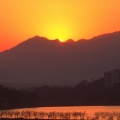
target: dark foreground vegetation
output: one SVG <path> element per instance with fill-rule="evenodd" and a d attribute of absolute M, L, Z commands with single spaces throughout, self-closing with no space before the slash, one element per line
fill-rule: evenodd
<path fill-rule="evenodd" d="M 53 112 L 55 111 L 51 112 L 45 112 L 39 111 L 41 112 L 31 111 L 20 111 L 22 112 L 18 111 L 0 111 L 0 119 L 7 120 L 23 120 L 30 119 L 28 120 L 43 119 L 62 119 L 67 120 L 65 119 L 81 120 L 120 120 L 120 113 L 118 112 L 95 112 L 92 116 L 89 114 L 85 112 Z"/>
<path fill-rule="evenodd" d="M 2 85 L 0 85 L 0 108 L 1 110 L 17 108 L 33 107 L 50 106 L 70 106 L 89 105 L 120 105 L 120 96 L 119 94 L 120 90 L 120 86 L 119 84 L 108 88 L 104 86 L 104 81 L 103 79 L 99 79 L 91 82 L 84 80 L 73 87 L 72 87 L 63 86 L 65 87 L 55 86 L 49 87 L 51 86 L 46 86 L 36 87 L 18 90 L 13 88 L 6 87 Z"/>

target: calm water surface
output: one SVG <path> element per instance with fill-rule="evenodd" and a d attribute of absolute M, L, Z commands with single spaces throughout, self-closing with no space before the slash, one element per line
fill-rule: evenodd
<path fill-rule="evenodd" d="M 39 111 L 48 112 L 54 112 L 52 111 L 59 112 L 84 112 L 84 111 L 90 115 L 92 115 L 96 112 L 120 112 L 120 106 L 72 106 L 68 107 L 45 107 L 31 108 L 18 109 L 16 110 L 23 111 L 34 111 L 41 112 Z"/>

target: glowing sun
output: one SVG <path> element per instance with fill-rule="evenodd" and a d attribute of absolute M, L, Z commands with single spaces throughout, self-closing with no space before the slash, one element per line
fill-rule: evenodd
<path fill-rule="evenodd" d="M 61 42 L 64 42 L 67 41 L 59 38 L 60 43 Z"/>
<path fill-rule="evenodd" d="M 53 39 L 59 39 L 61 43 L 62 42 L 65 42 L 69 37 L 70 39 L 71 33 L 71 31 L 69 30 L 71 30 L 69 25 L 66 24 L 61 22 L 57 22 L 52 24 L 50 23 L 51 24 L 47 25 L 45 31 L 47 32 L 45 34 L 47 35 L 44 35 L 48 37 L 46 38 Z"/>

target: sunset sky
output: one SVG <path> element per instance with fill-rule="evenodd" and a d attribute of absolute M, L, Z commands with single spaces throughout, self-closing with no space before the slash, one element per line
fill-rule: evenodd
<path fill-rule="evenodd" d="M 0 0 L 0 51 L 2 51 L 10 48 L 27 39 L 36 35 L 42 36 L 46 37 L 50 39 L 57 39 L 57 38 L 63 41 L 64 41 L 70 38 L 76 40 L 83 38 L 87 39 L 100 34 L 113 32 L 115 31 L 119 31 L 120 29 L 120 0 Z"/>

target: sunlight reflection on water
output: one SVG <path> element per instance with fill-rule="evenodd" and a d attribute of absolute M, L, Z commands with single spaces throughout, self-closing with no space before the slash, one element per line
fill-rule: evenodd
<path fill-rule="evenodd" d="M 31 108 L 17 109 L 15 110 L 24 111 L 34 111 L 41 112 L 39 111 L 48 112 L 54 112 L 52 111 L 59 112 L 84 112 L 84 111 L 89 115 L 91 116 L 92 115 L 96 112 L 120 112 L 120 106 L 73 106 L 67 107 L 69 106 L 65 107 L 45 107 Z"/>

